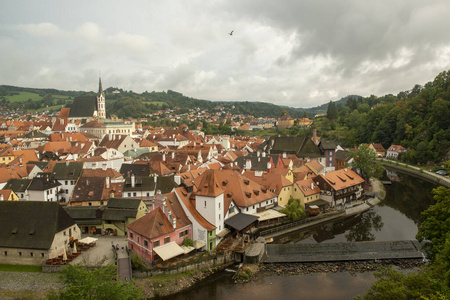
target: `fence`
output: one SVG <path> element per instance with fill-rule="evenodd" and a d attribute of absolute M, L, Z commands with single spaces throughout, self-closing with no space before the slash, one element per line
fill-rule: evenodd
<path fill-rule="evenodd" d="M 172 275 L 182 273 L 188 271 L 210 269 L 221 265 L 225 265 L 230 263 L 234 263 L 234 253 L 230 252 L 223 254 L 219 255 L 219 254 L 215 257 L 207 259 L 207 260 L 173 268 L 167 269 L 157 269 L 145 271 L 133 271 L 133 277 L 147 277 L 159 275 Z"/>

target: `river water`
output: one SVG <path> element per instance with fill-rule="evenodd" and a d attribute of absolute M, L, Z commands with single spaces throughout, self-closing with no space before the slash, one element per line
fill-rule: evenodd
<path fill-rule="evenodd" d="M 388 172 L 390 179 L 386 177 L 382 180 L 392 180 L 392 185 L 385 185 L 387 196 L 379 205 L 357 217 L 331 224 L 322 225 L 304 232 L 296 232 L 278 239 L 273 242 L 304 243 L 330 243 L 352 241 L 377 241 L 408 240 L 415 239 L 420 221 L 420 213 L 428 207 L 432 200 L 431 190 L 437 186 L 421 179 L 404 174 Z M 276 275 L 260 273 L 251 283 L 235 284 L 232 278 L 233 273 L 224 271 L 214 275 L 196 285 L 191 289 L 167 298 L 168 299 L 243 299 L 247 300 L 278 299 L 351 299 L 357 295 L 363 295 L 375 280 L 373 272 L 355 273 L 346 272 L 330 273 L 315 273 L 303 275 Z"/>

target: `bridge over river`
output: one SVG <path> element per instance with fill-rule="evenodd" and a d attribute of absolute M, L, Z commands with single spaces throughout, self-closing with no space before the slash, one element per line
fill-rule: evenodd
<path fill-rule="evenodd" d="M 380 241 L 358 242 L 333 243 L 313 244 L 267 244 L 267 258 L 262 262 L 267 263 L 310 262 L 326 262 L 349 261 L 381 260 L 392 259 L 424 259 L 419 242 L 415 240 L 407 240 L 405 241 Z"/>

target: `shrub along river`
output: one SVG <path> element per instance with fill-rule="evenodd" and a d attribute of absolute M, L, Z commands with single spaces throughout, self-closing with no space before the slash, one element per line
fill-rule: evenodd
<path fill-rule="evenodd" d="M 378 205 L 359 216 L 332 224 L 326 224 L 304 231 L 295 232 L 279 238 L 273 242 L 294 243 L 326 243 L 368 241 L 380 241 L 411 240 L 416 238 L 421 212 L 430 205 L 432 198 L 431 191 L 436 185 L 415 177 L 397 172 L 388 171 L 383 180 L 391 180 L 392 184 L 386 186 L 386 198 Z M 357 295 L 363 295 L 375 280 L 373 271 L 349 271 L 345 268 L 341 268 L 337 271 L 328 271 L 329 266 L 319 266 L 318 271 L 308 272 L 291 272 L 282 268 L 276 272 L 272 270 L 264 270 L 257 274 L 253 280 L 247 283 L 234 283 L 233 277 L 234 273 L 225 271 L 213 275 L 197 284 L 187 291 L 168 297 L 167 299 L 235 299 L 255 300 L 268 299 L 350 299 Z M 320 271 L 322 267 L 327 271 Z M 409 269 L 404 272 L 413 271 Z"/>

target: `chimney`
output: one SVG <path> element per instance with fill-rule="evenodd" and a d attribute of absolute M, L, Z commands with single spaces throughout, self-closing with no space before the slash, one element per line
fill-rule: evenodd
<path fill-rule="evenodd" d="M 173 228 L 176 229 L 176 217 L 174 217 L 172 218 L 173 224 Z"/>
<path fill-rule="evenodd" d="M 172 161 L 174 159 L 175 153 L 173 151 L 171 154 Z"/>
<path fill-rule="evenodd" d="M 162 161 L 165 161 L 166 160 L 165 155 L 165 153 L 163 153 L 162 157 Z"/>
<path fill-rule="evenodd" d="M 135 188 L 135 176 L 133 173 L 131 176 L 131 187 L 134 188 Z"/>
<path fill-rule="evenodd" d="M 4 201 L 4 197 L 2 193 L 0 196 L 0 201 Z M 174 226 L 174 228 L 175 228 L 175 227 Z"/>
<path fill-rule="evenodd" d="M 264 152 L 262 152 L 262 157 L 266 157 L 266 153 Z"/>
<path fill-rule="evenodd" d="M 315 184 L 311 183 L 311 189 L 314 189 L 314 185 Z"/>
<path fill-rule="evenodd" d="M 109 189 L 110 187 L 110 177 L 106 177 L 106 188 Z"/>
<path fill-rule="evenodd" d="M 66 166 L 69 166 L 69 161 L 66 160 Z"/>

